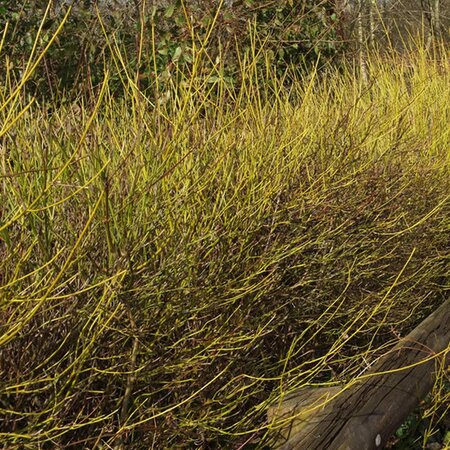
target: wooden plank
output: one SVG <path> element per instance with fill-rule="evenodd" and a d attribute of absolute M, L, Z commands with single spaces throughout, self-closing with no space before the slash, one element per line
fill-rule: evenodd
<path fill-rule="evenodd" d="M 288 426 L 280 430 L 275 448 L 282 450 L 304 449 L 311 450 L 373 450 L 383 448 L 389 439 L 409 415 L 432 389 L 436 378 L 436 364 L 450 364 L 450 301 L 447 301 L 381 358 L 364 374 L 354 382 L 342 389 L 338 387 L 309 390 L 303 390 L 291 396 L 279 406 L 271 407 L 268 413 L 269 422 L 296 415 L 295 419 L 291 420 Z"/>

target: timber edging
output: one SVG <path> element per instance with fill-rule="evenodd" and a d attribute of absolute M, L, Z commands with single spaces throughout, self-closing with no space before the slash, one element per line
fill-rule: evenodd
<path fill-rule="evenodd" d="M 269 423 L 278 423 L 284 424 L 277 432 L 275 448 L 281 450 L 369 450 L 382 449 L 393 434 L 426 395 L 432 390 L 438 370 L 450 363 L 450 300 L 448 300 L 424 320 L 410 333 L 385 354 L 364 374 L 348 385 L 317 388 L 303 388 L 295 393 L 291 394 L 278 405 L 271 407 L 268 412 Z"/>

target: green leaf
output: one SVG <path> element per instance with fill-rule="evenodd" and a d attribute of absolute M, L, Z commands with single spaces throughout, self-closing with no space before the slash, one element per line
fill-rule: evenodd
<path fill-rule="evenodd" d="M 177 15 L 174 20 L 176 25 L 178 26 L 182 26 L 186 23 L 184 15 Z"/>
<path fill-rule="evenodd" d="M 175 4 L 173 3 L 169 5 L 168 6 L 165 11 L 164 17 L 166 18 L 170 18 L 172 17 L 175 10 Z"/>
<path fill-rule="evenodd" d="M 172 59 L 173 62 L 177 62 L 180 58 L 182 54 L 182 50 L 181 47 L 178 46 L 175 51 L 173 56 Z"/>
<path fill-rule="evenodd" d="M 213 84 L 211 83 L 215 83 L 219 81 L 220 79 L 220 77 L 216 75 L 213 75 L 209 77 L 207 82 Z"/>
<path fill-rule="evenodd" d="M 447 446 L 450 445 L 450 431 L 447 431 L 444 437 L 443 443 Z"/>
<path fill-rule="evenodd" d="M 8 249 L 11 248 L 11 242 L 9 234 L 7 229 L 6 228 L 0 231 L 0 241 L 4 241 Z"/>
<path fill-rule="evenodd" d="M 193 59 L 192 60 L 192 55 L 188 52 L 186 52 L 183 54 L 183 58 L 185 62 L 192 63 Z"/>

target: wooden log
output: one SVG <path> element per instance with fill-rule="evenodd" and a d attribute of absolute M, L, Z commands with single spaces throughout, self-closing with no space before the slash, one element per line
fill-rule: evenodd
<path fill-rule="evenodd" d="M 313 389 L 303 389 L 296 394 L 291 395 L 278 406 L 270 408 L 268 414 L 269 421 L 275 423 L 281 419 L 285 419 L 289 425 L 279 430 L 276 447 L 281 450 L 370 450 L 383 448 L 388 440 L 427 394 L 431 391 L 436 379 L 436 365 L 450 364 L 450 301 L 447 301 L 377 361 L 369 370 L 356 380 L 343 388 L 338 387 Z"/>

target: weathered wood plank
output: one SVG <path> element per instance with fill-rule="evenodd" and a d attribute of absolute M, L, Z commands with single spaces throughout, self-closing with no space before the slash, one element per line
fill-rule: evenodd
<path fill-rule="evenodd" d="M 384 448 L 388 440 L 420 402 L 432 389 L 436 376 L 436 363 L 443 363 L 450 363 L 450 300 L 446 302 L 374 364 L 368 371 L 355 382 L 344 388 L 324 388 L 311 391 L 301 391 L 291 396 L 279 406 L 272 407 L 268 414 L 270 421 L 288 416 L 298 415 L 286 428 L 282 429 L 276 448 L 283 450 L 302 449 L 313 450 L 372 450 Z"/>

